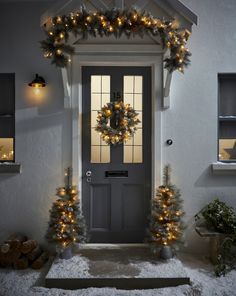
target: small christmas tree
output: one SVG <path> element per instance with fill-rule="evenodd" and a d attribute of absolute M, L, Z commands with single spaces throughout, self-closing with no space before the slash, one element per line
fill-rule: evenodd
<path fill-rule="evenodd" d="M 173 245 L 177 242 L 179 242 L 182 236 L 183 226 L 183 222 L 180 220 L 184 213 L 181 206 L 182 201 L 180 198 L 180 192 L 175 186 L 170 183 L 170 167 L 168 164 L 164 169 L 164 184 L 157 189 L 156 196 L 152 199 L 151 204 L 151 215 L 149 229 L 149 239 L 154 249 L 158 249 L 160 247 Z"/>
<path fill-rule="evenodd" d="M 86 240 L 86 228 L 85 221 L 81 212 L 79 199 L 78 198 L 78 191 L 76 186 L 72 186 L 72 168 L 67 168 L 65 175 L 65 187 L 59 187 L 56 194 L 59 198 L 54 202 L 51 210 L 50 211 L 50 216 L 49 227 L 46 236 L 49 242 L 53 242 L 56 243 L 56 248 L 58 252 L 62 252 L 65 248 L 72 244 L 76 242 L 80 243 L 84 243 Z"/>

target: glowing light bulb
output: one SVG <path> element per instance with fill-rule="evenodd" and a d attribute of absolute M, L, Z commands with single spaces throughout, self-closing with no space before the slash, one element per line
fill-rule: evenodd
<path fill-rule="evenodd" d="M 38 96 L 39 94 L 40 96 L 40 92 L 41 94 L 40 88 L 36 87 L 33 89 L 33 93 Z"/>
<path fill-rule="evenodd" d="M 123 25 L 122 24 L 122 22 L 121 18 L 118 17 L 117 20 L 119 26 Z"/>
<path fill-rule="evenodd" d="M 89 22 L 91 22 L 92 19 L 91 16 L 87 16 L 86 20 Z"/>
<path fill-rule="evenodd" d="M 61 23 L 62 21 L 62 19 L 59 15 L 57 18 L 57 23 Z"/>

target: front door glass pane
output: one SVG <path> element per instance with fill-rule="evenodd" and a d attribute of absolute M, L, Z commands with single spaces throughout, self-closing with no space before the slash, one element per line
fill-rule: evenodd
<path fill-rule="evenodd" d="M 124 103 L 129 105 L 135 109 L 135 111 L 139 113 L 138 117 L 141 122 L 137 126 L 136 132 L 132 138 L 127 141 L 124 145 L 123 156 L 123 163 L 143 163 L 143 131 L 142 127 L 143 115 L 143 76 L 133 76 L 129 75 L 129 76 L 123 76 L 124 94 L 123 92 Z"/>
<path fill-rule="evenodd" d="M 97 122 L 97 117 L 98 113 L 101 109 L 106 103 L 110 102 L 110 75 L 91 75 L 91 163 L 110 163 L 110 148 L 105 142 L 101 140 L 100 136 L 95 129 Z"/>

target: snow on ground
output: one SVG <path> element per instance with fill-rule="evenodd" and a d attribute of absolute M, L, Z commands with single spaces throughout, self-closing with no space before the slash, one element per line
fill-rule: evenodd
<path fill-rule="evenodd" d="M 212 269 L 207 262 L 186 255 L 182 257 L 187 275 L 191 278 L 192 286 L 185 285 L 171 288 L 167 288 L 148 290 L 135 290 L 129 291 L 123 290 L 119 290 L 112 288 L 92 288 L 72 291 L 57 289 L 47 289 L 42 287 L 43 279 L 47 271 L 47 267 L 40 271 L 35 271 L 30 269 L 26 270 L 18 271 L 7 269 L 0 269 L 0 296 L 67 296 L 136 296 L 160 296 L 158 295 L 167 296 L 236 296 L 236 271 L 232 271 L 224 277 L 216 278 L 212 272 Z"/>
<path fill-rule="evenodd" d="M 93 263 L 86 257 L 78 255 L 71 258 L 72 259 L 65 260 L 57 258 L 53 263 L 48 274 L 47 273 L 47 278 L 102 278 L 106 277 L 111 278 L 115 277 L 118 278 L 127 278 L 131 277 L 140 278 L 164 278 L 168 277 L 172 278 L 177 277 L 187 277 L 186 271 L 183 267 L 183 265 L 179 259 L 174 258 L 167 261 L 159 261 L 158 264 L 156 262 L 149 262 L 146 260 L 137 259 L 130 262 L 129 263 L 120 261 L 117 260 L 115 266 L 113 261 L 108 260 L 110 259 L 105 259 L 101 261 L 95 262 L 96 269 L 98 272 L 94 274 L 92 272 L 94 269 L 94 265 L 91 269 L 89 264 Z"/>

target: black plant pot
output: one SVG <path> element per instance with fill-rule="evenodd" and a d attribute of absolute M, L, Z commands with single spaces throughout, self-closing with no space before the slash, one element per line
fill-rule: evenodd
<path fill-rule="evenodd" d="M 160 251 L 160 258 L 163 259 L 167 260 L 172 258 L 173 257 L 173 253 L 171 247 L 169 246 L 162 246 L 161 250 Z"/>
<path fill-rule="evenodd" d="M 73 256 L 72 247 L 71 245 L 67 247 L 59 254 L 61 255 L 59 255 L 61 259 L 67 259 L 65 260 L 72 258 Z"/>

